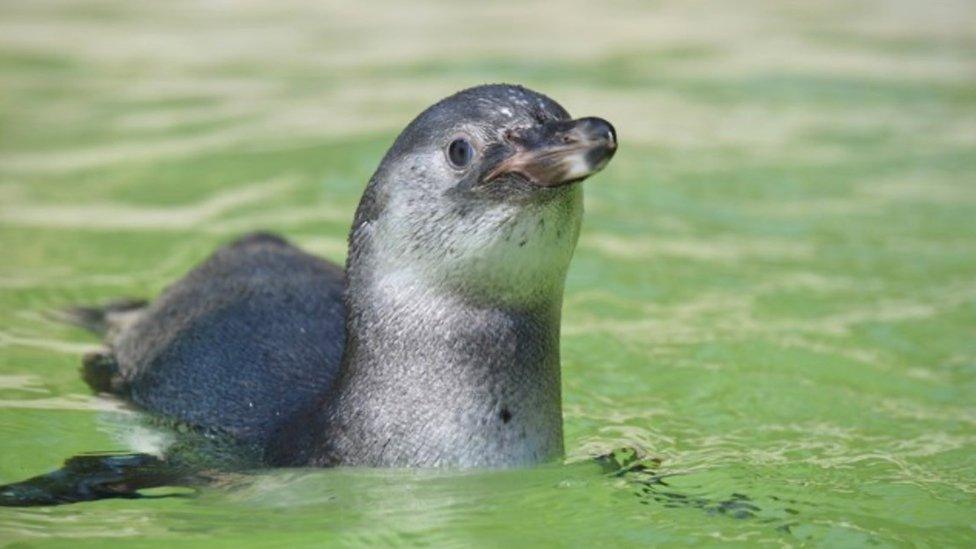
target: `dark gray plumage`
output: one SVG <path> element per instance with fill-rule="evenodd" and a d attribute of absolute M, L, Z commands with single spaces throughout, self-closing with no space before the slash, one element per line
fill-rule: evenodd
<path fill-rule="evenodd" d="M 617 146 L 611 125 L 596 118 L 574 120 L 552 99 L 517 86 L 493 85 L 464 90 L 424 111 L 400 134 L 366 188 L 350 233 L 346 281 L 340 268 L 302 252 L 276 236 L 258 234 L 226 246 L 144 308 L 125 306 L 105 314 L 79 310 L 78 320 L 108 326 L 107 351 L 86 359 L 86 378 L 95 389 L 115 393 L 160 416 L 230 435 L 262 450 L 267 465 L 516 466 L 557 458 L 563 451 L 559 358 L 559 328 L 564 278 L 578 237 L 582 208 L 580 181 L 605 166 Z"/>
<path fill-rule="evenodd" d="M 144 308 L 108 314 L 110 352 L 86 356 L 83 376 L 97 390 L 114 393 L 166 418 L 200 428 L 224 432 L 247 444 L 262 444 L 280 424 L 308 406 L 330 387 L 339 369 L 345 335 L 344 276 L 340 267 L 305 253 L 276 236 L 256 232 L 223 247 Z"/>

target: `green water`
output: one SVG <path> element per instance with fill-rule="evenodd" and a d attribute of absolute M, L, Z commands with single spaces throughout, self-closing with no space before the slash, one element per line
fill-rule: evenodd
<path fill-rule="evenodd" d="M 587 183 L 585 227 L 567 283 L 562 344 L 567 462 L 525 471 L 461 472 L 345 470 L 265 472 L 233 480 L 188 498 L 96 502 L 55 508 L 0 509 L 0 543 L 82 547 L 114 542 L 254 546 L 371 542 L 469 546 L 706 544 L 859 546 L 976 546 L 976 38 L 972 3 L 731 2 L 412 4 L 37 2 L 0 2 L 0 483 L 52 470 L 67 456 L 86 451 L 134 449 L 130 412 L 90 395 L 78 375 L 80 355 L 98 344 L 88 334 L 48 320 L 49 310 L 121 296 L 151 296 L 232 236 L 257 228 L 278 230 L 310 250 L 341 262 L 347 228 L 363 185 L 396 132 L 421 108 L 456 89 L 488 81 L 517 81 L 554 96 L 576 115 L 601 115 L 616 123 L 622 147 L 607 171 Z M 587 458 L 626 445 L 660 459 L 668 488 L 603 474 Z M 735 493 L 759 509 L 742 519 L 720 509 Z"/>

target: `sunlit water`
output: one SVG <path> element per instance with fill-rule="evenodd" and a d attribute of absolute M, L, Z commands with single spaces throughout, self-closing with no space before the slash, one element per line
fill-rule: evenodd
<path fill-rule="evenodd" d="M 562 345 L 567 462 L 530 470 L 497 472 L 335 470 L 258 472 L 231 478 L 192 497 L 97 502 L 62 507 L 0 510 L 0 540 L 79 547 L 114 540 L 266 545 L 370 542 L 457 545 L 699 543 L 971 546 L 976 544 L 976 56 L 974 9 L 964 2 L 721 2 L 429 3 L 387 7 L 379 3 L 217 2 L 29 2 L 0 4 L 0 483 L 52 470 L 67 456 L 91 450 L 133 450 L 154 442 L 116 402 L 92 397 L 78 376 L 80 355 L 98 343 L 85 333 L 50 321 L 45 313 L 70 304 L 155 294 L 222 242 L 253 228 L 273 229 L 331 260 L 343 260 L 345 234 L 360 191 L 395 133 L 421 108 L 456 89 L 487 81 L 517 81 L 551 94 L 576 115 L 601 115 L 616 123 L 623 147 L 607 171 L 588 183 L 585 226 L 567 284 Z M 622 446 L 645 451 L 656 474 L 608 476 L 588 458 Z"/>

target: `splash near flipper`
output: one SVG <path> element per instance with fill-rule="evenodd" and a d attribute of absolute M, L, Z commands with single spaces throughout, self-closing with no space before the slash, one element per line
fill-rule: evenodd
<path fill-rule="evenodd" d="M 736 492 L 722 499 L 681 492 L 672 486 L 666 479 L 677 475 L 661 473 L 662 460 L 644 455 L 640 450 L 630 447 L 623 447 L 594 458 L 607 475 L 623 479 L 636 488 L 634 495 L 638 497 L 641 504 L 649 505 L 653 502 L 668 508 L 697 508 L 711 515 L 719 515 L 737 519 L 755 519 L 765 523 L 778 524 L 774 529 L 790 534 L 790 528 L 796 524 L 792 518 L 800 512 L 791 507 L 763 509 L 748 495 Z M 778 503 L 772 507 L 777 507 L 783 500 L 774 496 L 769 497 Z M 790 503 L 798 503 L 794 500 L 786 500 Z"/>
<path fill-rule="evenodd" d="M 148 304 L 147 300 L 135 298 L 122 298 L 97 306 L 79 306 L 68 308 L 53 315 L 59 320 L 83 328 L 97 335 L 106 336 L 109 332 L 127 322 L 133 317 L 142 311 Z"/>

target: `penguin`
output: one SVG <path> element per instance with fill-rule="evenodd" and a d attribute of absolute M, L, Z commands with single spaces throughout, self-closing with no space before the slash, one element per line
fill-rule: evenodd
<path fill-rule="evenodd" d="M 564 281 L 579 234 L 583 210 L 582 181 L 606 167 L 618 147 L 614 126 L 598 117 L 573 118 L 555 100 L 521 86 L 497 84 L 467 88 L 425 109 L 400 133 L 366 186 L 350 229 L 345 268 L 308 254 L 279 236 L 263 232 L 245 236 L 221 248 L 151 302 L 125 301 L 102 307 L 72 309 L 69 319 L 104 336 L 105 348 L 83 359 L 83 377 L 95 392 L 113 394 L 152 415 L 206 434 L 215 434 L 252 449 L 256 467 L 333 466 L 495 468 L 522 467 L 557 459 L 563 455 L 559 339 Z"/>

